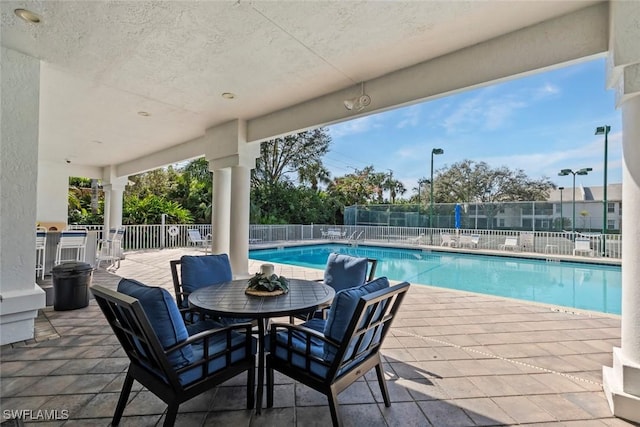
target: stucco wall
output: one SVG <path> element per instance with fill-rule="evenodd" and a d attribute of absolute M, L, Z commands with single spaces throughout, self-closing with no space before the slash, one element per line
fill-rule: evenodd
<path fill-rule="evenodd" d="M 1 48 L 0 55 L 1 97 L 0 188 L 0 296 L 0 343 L 3 344 L 33 337 L 34 320 L 38 308 L 43 307 L 45 302 L 44 292 L 35 284 L 35 239 L 38 138 L 40 61 L 5 48 Z"/>

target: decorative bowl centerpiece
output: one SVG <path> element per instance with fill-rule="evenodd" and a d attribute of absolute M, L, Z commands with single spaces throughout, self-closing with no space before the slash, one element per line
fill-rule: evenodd
<path fill-rule="evenodd" d="M 248 280 L 248 286 L 245 291 L 246 294 L 256 296 L 276 296 L 288 293 L 288 280 L 283 276 L 277 276 L 274 272 L 274 266 L 271 264 L 263 264 L 260 271 Z"/>

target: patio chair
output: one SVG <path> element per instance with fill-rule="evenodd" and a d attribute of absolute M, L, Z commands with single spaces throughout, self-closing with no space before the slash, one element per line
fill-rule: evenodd
<path fill-rule="evenodd" d="M 574 256 L 580 253 L 585 253 L 589 255 L 590 256 L 594 256 L 594 251 L 591 247 L 591 243 L 589 239 L 585 238 L 576 238 L 574 244 L 573 254 Z"/>
<path fill-rule="evenodd" d="M 342 254 L 335 253 L 331 253 L 328 258 L 324 273 L 324 278 L 320 281 L 327 285 L 331 286 L 337 292 L 341 290 L 361 285 L 374 279 L 377 266 L 377 260 L 369 258 L 360 258 Z M 329 307 L 324 307 L 311 313 L 297 315 L 289 317 L 292 324 L 294 317 L 306 321 L 312 316 L 324 318 Z"/>
<path fill-rule="evenodd" d="M 408 238 L 407 241 L 411 243 L 420 245 L 421 244 L 425 244 L 425 237 L 427 237 L 422 232 L 419 236 L 415 237 Z"/>
<path fill-rule="evenodd" d="M 246 393 L 247 409 L 254 408 L 254 400 L 256 339 L 251 336 L 251 324 L 239 324 L 225 327 L 212 321 L 185 326 L 175 303 L 167 290 L 157 287 L 150 287 L 134 280 L 121 279 L 117 292 L 95 284 L 91 290 L 99 306 L 129 359 L 130 363 L 112 420 L 112 425 L 118 425 L 128 402 L 133 380 L 137 381 L 168 405 L 163 426 L 173 426 L 180 404 L 189 400 L 242 373 L 247 372 Z"/>
<path fill-rule="evenodd" d="M 457 244 L 461 247 L 477 248 L 479 243 L 480 237 L 480 235 L 476 234 L 472 234 L 474 235 L 461 235 Z"/>
<path fill-rule="evenodd" d="M 450 234 L 446 233 L 442 233 L 441 236 L 441 246 L 455 247 L 457 246 L 457 242 L 455 238 L 455 237 Z"/>
<path fill-rule="evenodd" d="M 267 375 L 267 407 L 273 407 L 274 381 L 275 370 L 327 396 L 333 426 L 341 426 L 342 422 L 338 406 L 338 394 L 374 368 L 385 406 L 389 407 L 391 403 L 385 380 L 379 351 L 405 295 L 411 285 L 404 283 L 390 287 L 387 279 L 382 277 L 359 287 L 342 290 L 336 294 L 327 320 L 313 319 L 301 325 L 272 323 L 270 330 L 269 343 L 270 352 L 266 357 Z"/>
<path fill-rule="evenodd" d="M 177 260 L 171 260 L 170 265 L 176 302 L 184 320 L 187 323 L 194 323 L 203 319 L 203 315 L 190 309 L 188 302 L 188 297 L 190 293 L 203 287 L 219 284 L 225 282 L 231 281 L 233 277 L 230 262 L 227 254 L 220 254 L 218 255 L 190 256 L 186 255 Z M 256 321 L 252 319 L 220 318 L 215 319 L 224 325 L 238 323 L 243 323 L 248 322 L 257 325 Z M 180 266 L 180 273 L 178 273 L 178 266 Z"/>
<path fill-rule="evenodd" d="M 210 250 L 212 241 L 212 235 L 208 234 L 203 238 L 201 235 L 200 230 L 196 229 L 188 229 L 187 232 L 188 242 L 196 247 L 204 248 L 206 254 Z"/>
<path fill-rule="evenodd" d="M 41 227 L 37 227 L 36 234 L 36 278 L 39 272 L 41 279 L 44 279 L 45 273 L 46 247 L 47 233 L 46 228 Z"/>
<path fill-rule="evenodd" d="M 108 238 L 99 240 L 97 245 L 96 268 L 99 269 L 102 262 L 107 262 L 108 264 L 105 270 L 112 271 L 117 270 L 120 266 L 120 262 L 122 255 L 122 241 L 125 230 L 124 226 L 117 229 L 110 229 Z"/>
<path fill-rule="evenodd" d="M 511 236 L 507 236 L 503 244 L 500 244 L 498 248 L 501 250 L 513 250 L 515 251 L 519 249 L 517 237 Z"/>
<path fill-rule="evenodd" d="M 528 232 L 521 232 L 519 238 L 519 246 L 520 250 L 527 251 L 535 251 L 534 248 L 535 248 L 534 243 L 534 233 Z"/>
<path fill-rule="evenodd" d="M 85 230 L 66 230 L 61 232 L 60 239 L 57 245 L 56 254 L 54 265 L 58 265 L 65 261 L 85 261 L 85 252 L 88 232 Z M 75 256 L 71 258 L 63 256 L 70 251 L 75 251 Z"/>

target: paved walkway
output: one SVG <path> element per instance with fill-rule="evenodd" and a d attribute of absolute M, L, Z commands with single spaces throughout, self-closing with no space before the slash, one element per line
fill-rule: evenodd
<path fill-rule="evenodd" d="M 384 406 L 374 375 L 370 374 L 340 394 L 341 410 L 346 426 L 476 426 L 507 425 L 628 426 L 633 424 L 612 417 L 602 390 L 602 366 L 612 364 L 612 346 L 620 346 L 620 320 L 617 316 L 569 313 L 555 307 L 425 286 L 412 286 L 382 350 L 392 405 L 389 409 Z M 59 419 L 39 425 L 108 426 L 113 413 L 128 362 L 93 299 L 87 308 L 69 311 L 43 310 L 37 322 L 35 340 L 2 347 L 0 365 L 2 421 L 14 411 L 31 411 L 23 414 L 32 419 L 55 415 Z M 243 378 L 234 379 L 182 405 L 175 425 L 188 426 L 331 426 L 329 409 L 323 396 L 276 373 L 275 408 L 265 409 L 260 417 L 244 408 Z M 120 275 L 172 290 L 169 260 L 191 252 L 183 249 L 129 253 L 115 276 L 102 270 L 95 273 L 93 283 L 115 287 Z M 136 383 L 121 426 L 161 426 L 166 405 Z M 322 271 L 276 264 L 276 273 L 286 276 L 313 279 L 322 277 Z M 258 271 L 260 262 L 251 260 L 249 272 Z"/>

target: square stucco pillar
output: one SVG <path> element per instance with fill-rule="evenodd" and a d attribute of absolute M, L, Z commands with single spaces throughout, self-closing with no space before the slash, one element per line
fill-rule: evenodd
<path fill-rule="evenodd" d="M 34 338 L 34 322 L 38 309 L 45 307 L 45 293 L 35 282 L 35 240 L 38 156 L 40 61 L 3 47 L 0 52 L 1 105 L 0 212 L 0 344 L 6 344 Z"/>

